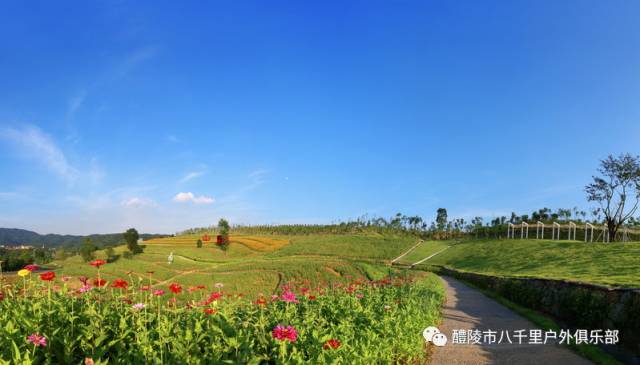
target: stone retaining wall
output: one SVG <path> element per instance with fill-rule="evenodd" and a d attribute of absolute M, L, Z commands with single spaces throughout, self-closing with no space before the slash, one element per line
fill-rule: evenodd
<path fill-rule="evenodd" d="M 636 354 L 640 354 L 640 289 L 616 289 L 598 285 L 568 281 L 532 278 L 510 278 L 463 272 L 444 267 L 440 267 L 439 271 L 443 274 L 458 278 L 471 283 L 479 287 L 493 291 L 510 300 L 521 305 L 546 313 L 558 319 L 568 326 L 581 329 L 618 329 L 620 333 L 620 340 L 622 345 Z"/>

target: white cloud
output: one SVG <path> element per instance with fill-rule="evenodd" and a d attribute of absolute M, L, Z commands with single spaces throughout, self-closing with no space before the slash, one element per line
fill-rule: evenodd
<path fill-rule="evenodd" d="M 13 192 L 0 192 L 0 200 L 10 200 L 19 196 L 17 193 Z"/>
<path fill-rule="evenodd" d="M 128 54 L 120 65 L 118 72 L 119 76 L 122 77 L 126 75 L 141 64 L 150 59 L 154 57 L 158 52 L 160 48 L 153 46 L 146 46 L 134 50 Z"/>
<path fill-rule="evenodd" d="M 213 198 L 202 195 L 197 197 L 191 192 L 181 192 L 175 195 L 172 201 L 179 203 L 184 203 L 191 202 L 195 204 L 211 204 L 215 201 Z"/>
<path fill-rule="evenodd" d="M 86 95 L 86 91 L 82 90 L 77 94 L 70 98 L 68 102 L 68 115 L 73 116 L 78 110 L 82 105 L 85 99 Z"/>
<path fill-rule="evenodd" d="M 0 138 L 8 140 L 20 148 L 20 151 L 29 158 L 37 161 L 46 167 L 46 168 L 69 182 L 75 181 L 79 174 L 78 170 L 72 166 L 70 164 L 62 151 L 49 136 L 34 126 L 26 126 L 20 129 L 7 127 L 0 130 Z"/>
<path fill-rule="evenodd" d="M 139 208 L 142 207 L 149 207 L 154 206 L 157 204 L 152 199 L 137 197 L 133 197 L 128 199 L 121 202 L 121 205 L 127 207 Z"/>
<path fill-rule="evenodd" d="M 191 180 L 203 175 L 206 172 L 202 171 L 195 171 L 189 173 L 181 179 L 180 178 L 179 183 L 185 183 Z"/>
<path fill-rule="evenodd" d="M 176 143 L 180 142 L 180 139 L 176 136 L 172 134 L 169 134 L 165 137 L 168 142 L 172 143 Z"/>

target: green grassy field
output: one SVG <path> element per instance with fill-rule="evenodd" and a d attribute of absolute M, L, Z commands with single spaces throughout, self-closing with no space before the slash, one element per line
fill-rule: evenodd
<path fill-rule="evenodd" d="M 201 249 L 196 247 L 197 236 L 180 236 L 146 241 L 144 252 L 130 259 L 122 257 L 102 267 L 101 274 L 104 279 L 127 278 L 151 282 L 154 287 L 165 286 L 174 282 L 186 285 L 207 285 L 211 288 L 215 282 L 222 282 L 228 291 L 252 294 L 273 292 L 280 284 L 291 281 L 307 280 L 310 286 L 331 282 L 344 281 L 358 277 L 376 279 L 386 276 L 394 270 L 383 264 L 403 252 L 415 243 L 415 239 L 404 237 L 369 235 L 262 236 L 233 235 L 228 251 L 222 251 L 212 243 L 205 243 Z M 96 277 L 96 269 L 81 260 L 78 255 L 64 260 L 51 263 L 59 275 Z M 174 253 L 174 261 L 170 265 L 166 259 L 170 253 Z M 116 253 L 120 255 L 125 251 L 125 246 L 116 247 Z M 104 252 L 98 251 L 97 258 L 106 258 Z"/>
<path fill-rule="evenodd" d="M 445 265 L 459 270 L 496 275 L 519 277 L 533 277 L 557 279 L 565 279 L 621 287 L 640 287 L 640 243 L 592 243 L 560 241 L 514 240 L 507 241 L 472 241 L 455 245 L 424 263 L 426 265 Z"/>
<path fill-rule="evenodd" d="M 398 263 L 405 264 L 412 264 L 417 262 L 429 256 L 434 254 L 443 249 L 449 246 L 452 243 L 445 241 L 425 241 L 405 256 L 398 260 Z"/>

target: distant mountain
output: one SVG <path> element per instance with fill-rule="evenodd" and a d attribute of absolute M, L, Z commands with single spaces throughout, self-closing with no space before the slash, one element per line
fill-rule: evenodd
<path fill-rule="evenodd" d="M 69 246 L 75 246 L 81 244 L 87 237 L 91 239 L 94 244 L 99 247 L 116 245 L 125 243 L 124 242 L 122 233 L 104 234 L 95 234 L 86 236 L 74 235 L 64 235 L 52 234 L 42 235 L 32 231 L 13 228 L 0 228 L 0 245 L 18 245 L 23 244 L 27 245 L 40 246 L 44 245 L 48 247 Z M 154 234 L 139 234 L 145 240 L 155 238 L 165 237 L 168 235 Z"/>

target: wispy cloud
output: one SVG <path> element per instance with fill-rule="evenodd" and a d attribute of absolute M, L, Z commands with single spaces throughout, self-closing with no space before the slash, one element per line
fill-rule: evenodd
<path fill-rule="evenodd" d="M 81 90 L 80 92 L 73 96 L 69 99 L 68 104 L 67 114 L 72 117 L 80 108 L 82 105 L 85 99 L 87 94 L 85 90 Z"/>
<path fill-rule="evenodd" d="M 121 64 L 118 70 L 119 77 L 123 77 L 129 73 L 141 64 L 150 59 L 154 57 L 158 52 L 159 48 L 155 46 L 147 46 L 138 48 L 129 53 Z"/>
<path fill-rule="evenodd" d="M 156 202 L 151 199 L 139 197 L 132 197 L 121 202 L 122 206 L 135 208 L 148 207 L 157 206 Z"/>
<path fill-rule="evenodd" d="M 174 196 L 173 201 L 179 203 L 186 203 L 191 202 L 195 204 L 212 204 L 215 200 L 210 197 L 202 195 L 200 196 L 196 196 L 191 192 L 180 192 Z"/>
<path fill-rule="evenodd" d="M 51 137 L 35 126 L 25 126 L 21 128 L 14 128 L 10 127 L 0 128 L 0 138 L 8 141 L 17 146 L 21 153 L 28 158 L 38 162 L 50 171 L 70 183 L 74 182 L 77 178 L 79 174 L 78 170 L 69 163 L 64 153 L 56 144 Z"/>
<path fill-rule="evenodd" d="M 0 192 L 0 201 L 3 200 L 10 200 L 18 197 L 20 195 L 14 192 Z"/>
<path fill-rule="evenodd" d="M 202 176 L 205 172 L 206 171 L 193 171 L 184 176 L 183 178 L 179 180 L 179 183 L 185 183 L 198 177 Z"/>
<path fill-rule="evenodd" d="M 167 136 L 166 134 L 166 140 L 171 143 L 175 143 L 180 142 L 179 138 L 176 136 L 172 134 L 168 134 Z"/>

